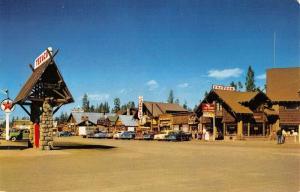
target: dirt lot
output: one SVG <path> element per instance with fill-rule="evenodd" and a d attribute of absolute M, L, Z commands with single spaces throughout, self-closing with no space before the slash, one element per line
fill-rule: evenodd
<path fill-rule="evenodd" d="M 135 141 L 129 141 L 90 139 L 84 139 L 76 137 L 56 138 L 57 151 L 41 151 L 34 149 L 26 149 L 20 150 L 12 148 L 8 150 L 0 144 L 0 191 L 79 191 L 125 192 L 140 191 L 176 191 L 180 192 L 187 191 L 203 191 L 207 192 L 214 191 L 228 191 L 232 192 L 239 191 L 246 191 L 281 192 L 285 191 L 296 192 L 300 191 L 300 144 L 277 145 L 273 142 L 250 141 L 246 142 L 211 142 L 207 143 L 199 141 L 181 142 Z"/>

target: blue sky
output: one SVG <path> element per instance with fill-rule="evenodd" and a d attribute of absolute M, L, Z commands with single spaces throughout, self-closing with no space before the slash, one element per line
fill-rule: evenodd
<path fill-rule="evenodd" d="M 138 95 L 143 95 L 145 100 L 166 101 L 170 89 L 174 90 L 175 95 L 182 103 L 186 100 L 189 107 L 193 108 L 203 96 L 204 92 L 210 90 L 211 84 L 221 84 L 226 85 L 233 81 L 245 81 L 245 76 L 248 66 L 252 66 L 257 77 L 256 84 L 262 86 L 265 82 L 264 76 L 266 68 L 300 66 L 299 51 L 299 36 L 300 28 L 299 5 L 296 0 L 276 0 L 204 1 L 176 1 L 140 0 L 86 1 L 69 1 L 63 0 L 45 1 L 25 1 L 1 0 L 0 5 L 0 64 L 2 71 L 1 75 L 0 88 L 8 88 L 13 99 L 31 73 L 28 66 L 46 47 L 60 48 L 56 61 L 75 99 L 75 103 L 63 107 L 61 111 L 68 111 L 72 108 L 81 104 L 81 98 L 84 93 L 88 93 L 92 103 L 108 101 L 112 104 L 112 99 L 118 96 L 123 104 L 133 99 L 137 104 Z M 276 31 L 276 65 L 273 64 L 273 35 Z M 23 116 L 22 110 L 18 106 L 14 114 Z M 5 95 L 0 95 L 1 100 Z"/>

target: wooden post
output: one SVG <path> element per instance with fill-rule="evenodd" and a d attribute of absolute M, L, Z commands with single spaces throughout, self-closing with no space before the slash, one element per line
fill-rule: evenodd
<path fill-rule="evenodd" d="M 237 128 L 237 137 L 238 139 L 242 139 L 243 135 L 243 120 L 239 120 L 241 121 L 238 121 Z"/>
<path fill-rule="evenodd" d="M 223 137 L 225 141 L 226 129 L 226 123 L 223 123 Z"/>
<path fill-rule="evenodd" d="M 250 123 L 248 121 L 247 126 L 247 134 L 249 138 L 250 135 Z"/>
<path fill-rule="evenodd" d="M 265 136 L 265 123 L 264 121 L 262 127 L 263 125 L 262 129 L 263 133 L 262 135 Z"/>

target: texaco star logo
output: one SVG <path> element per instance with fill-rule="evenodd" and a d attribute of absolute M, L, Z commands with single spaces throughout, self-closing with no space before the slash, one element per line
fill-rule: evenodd
<path fill-rule="evenodd" d="M 2 101 L 1 104 L 1 108 L 4 112 L 8 113 L 13 111 L 15 107 L 13 105 L 13 101 L 9 99 L 6 99 Z"/>

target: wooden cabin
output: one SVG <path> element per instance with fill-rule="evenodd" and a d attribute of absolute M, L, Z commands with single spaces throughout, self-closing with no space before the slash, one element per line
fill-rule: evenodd
<path fill-rule="evenodd" d="M 274 132 L 280 128 L 284 129 L 288 134 L 299 134 L 300 120 L 300 67 L 294 67 L 292 68 L 273 68 L 267 70 L 266 83 L 267 83 L 266 88 L 266 93 L 268 97 L 272 100 L 273 108 L 279 115 L 278 119 L 274 125 L 273 130 Z"/>
<path fill-rule="evenodd" d="M 272 104 L 269 98 L 262 92 L 244 92 L 221 90 L 212 90 L 201 103 L 195 113 L 200 117 L 200 121 L 201 129 L 205 129 L 212 134 L 213 132 L 213 117 L 208 117 L 204 114 L 201 106 L 204 104 L 213 104 L 214 108 L 212 112 L 215 119 L 216 138 L 218 136 L 227 139 L 241 139 L 249 137 L 250 138 L 254 136 L 257 137 L 264 137 L 270 135 L 270 127 L 275 123 L 278 116 L 275 110 L 272 109 Z"/>

